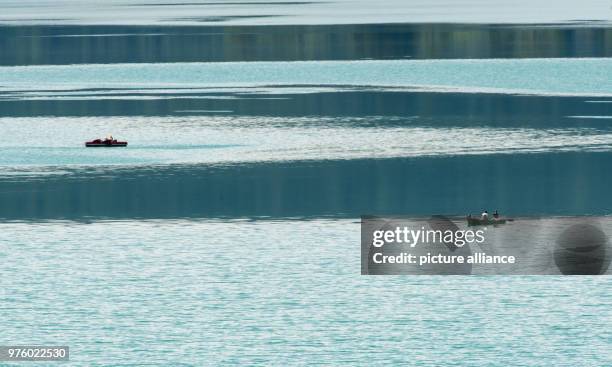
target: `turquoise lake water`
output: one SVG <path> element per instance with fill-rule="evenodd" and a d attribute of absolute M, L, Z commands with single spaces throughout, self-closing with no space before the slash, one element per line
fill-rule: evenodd
<path fill-rule="evenodd" d="M 39 93 L 42 88 L 78 90 L 68 94 L 59 93 L 58 98 L 85 98 L 78 89 L 104 88 L 154 88 L 161 89 L 158 93 L 167 93 L 175 88 L 258 87 L 271 94 L 282 93 L 271 87 L 296 86 L 296 91 L 309 92 L 309 86 L 317 88 L 362 86 L 369 87 L 409 87 L 437 91 L 482 92 L 609 96 L 612 85 L 608 72 L 612 65 L 611 59 L 584 59 L 426 60 L 325 61 L 311 62 L 251 62 L 142 64 L 46 66 L 8 67 L 0 68 L 3 90 L 22 92 L 9 96 L 13 98 L 53 98 L 49 93 Z M 139 92 L 130 97 L 138 98 Z M 28 90 L 38 93 L 27 93 Z"/>
<path fill-rule="evenodd" d="M 171 0 L 86 2 L 31 0 L 6 3 L 0 16 L 0 337 L 0 345 L 52 344 L 70 346 L 70 366 L 172 366 L 233 365 L 612 366 L 612 304 L 610 276 L 560 276 L 552 254 L 559 234 L 573 221 L 594 220 L 609 239 L 612 166 L 612 12 L 608 1 L 547 1 L 405 2 L 334 1 L 178 2 Z M 360 276 L 360 215 L 399 215 L 422 218 L 444 213 L 464 228 L 464 214 L 500 209 L 517 221 L 489 231 L 492 242 L 481 249 L 493 253 L 511 248 L 526 264 L 514 273 L 553 273 L 549 276 Z M 110 134 L 129 143 L 126 149 L 86 149 L 83 142 Z M 602 248 L 607 260 L 612 252 L 609 240 Z M 529 259 L 549 272 L 534 271 Z"/>
<path fill-rule="evenodd" d="M 611 317 L 610 277 L 512 276 L 483 277 L 399 276 L 359 276 L 359 224 L 352 220 L 264 221 L 153 220 L 148 221 L 1 223 L 0 242 L 13 244 L 2 248 L 5 274 L 20 274 L 2 278 L 3 343 L 58 343 L 70 345 L 71 365 L 218 365 L 222 364 L 295 365 L 317 364 L 360 365 L 549 365 L 552 361 L 559 366 L 611 364 L 612 360 L 607 350 L 611 336 L 607 325 Z"/>

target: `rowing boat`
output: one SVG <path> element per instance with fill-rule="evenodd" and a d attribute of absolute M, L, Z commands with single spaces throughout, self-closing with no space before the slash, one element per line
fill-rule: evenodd
<path fill-rule="evenodd" d="M 504 224 L 509 220 L 505 219 L 486 219 L 467 217 L 467 222 L 468 226 L 472 226 L 491 225 L 497 225 Z"/>

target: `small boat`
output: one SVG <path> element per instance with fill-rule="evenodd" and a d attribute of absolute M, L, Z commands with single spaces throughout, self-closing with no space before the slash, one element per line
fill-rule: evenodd
<path fill-rule="evenodd" d="M 485 219 L 469 217 L 466 217 L 468 226 L 473 226 L 490 225 L 494 225 L 507 224 L 505 223 L 510 220 L 506 219 L 492 218 Z"/>
<path fill-rule="evenodd" d="M 86 148 L 87 147 L 124 147 L 128 145 L 129 144 L 125 141 L 118 141 L 115 139 L 94 139 L 96 140 L 89 141 L 85 143 Z"/>

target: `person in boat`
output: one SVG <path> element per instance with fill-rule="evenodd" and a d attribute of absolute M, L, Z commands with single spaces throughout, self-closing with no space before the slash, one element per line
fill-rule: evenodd
<path fill-rule="evenodd" d="M 483 221 L 487 221 L 489 218 L 488 212 L 486 209 L 481 215 L 481 220 Z"/>

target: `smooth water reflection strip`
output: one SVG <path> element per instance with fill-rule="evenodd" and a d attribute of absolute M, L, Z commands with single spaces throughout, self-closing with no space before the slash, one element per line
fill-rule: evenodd
<path fill-rule="evenodd" d="M 597 22 L 585 22 L 591 24 L 557 25 L 544 26 L 520 24 L 505 26 L 490 24 L 442 24 L 438 23 L 322 25 L 313 25 L 207 27 L 197 26 L 164 27 L 148 26 L 33 26 L 21 25 L 0 27 L 0 65 L 13 65 L 138 63 L 232 61 L 350 60 L 383 59 L 442 59 L 566 57 L 612 57 L 612 43 L 606 41 L 612 36 L 612 28 Z M 151 51 L 152 42 L 164 46 Z M 522 13 L 520 21 L 525 21 Z"/>
<path fill-rule="evenodd" d="M 159 218 L 236 218 L 269 217 L 278 218 L 301 217 L 357 217 L 362 214 L 385 215 L 397 214 L 412 215 L 428 215 L 439 213 L 462 215 L 487 208 L 498 208 L 508 215 L 540 215 L 610 214 L 612 204 L 609 183 L 612 179 L 612 171 L 606 169 L 612 162 L 612 153 L 571 153 L 555 153 L 504 155 L 469 155 L 465 156 L 257 163 L 226 166 L 196 165 L 146 166 L 125 168 L 109 167 L 71 169 L 63 166 L 57 175 L 0 177 L 0 218 L 14 219 Z"/>

